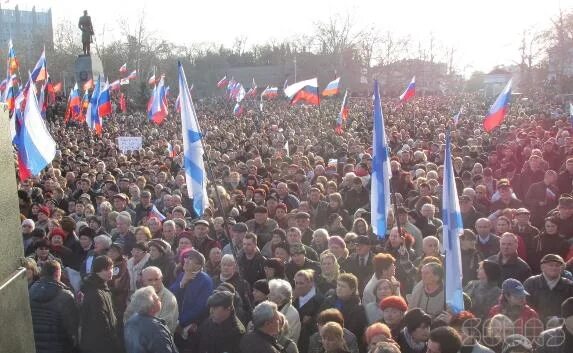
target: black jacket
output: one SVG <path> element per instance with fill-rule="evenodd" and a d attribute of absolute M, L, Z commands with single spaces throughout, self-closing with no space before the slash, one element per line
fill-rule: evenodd
<path fill-rule="evenodd" d="M 264 266 L 265 258 L 260 252 L 257 252 L 254 257 L 249 261 L 242 250 L 238 256 L 238 260 L 237 262 L 240 268 L 242 276 L 249 284 L 251 288 L 255 281 L 265 278 Z"/>
<path fill-rule="evenodd" d="M 488 258 L 487 260 L 497 263 L 501 268 L 501 282 L 502 282 L 509 278 L 513 278 L 518 280 L 523 283 L 527 279 L 531 276 L 531 268 L 524 260 L 517 256 L 515 256 L 510 259 L 505 264 L 501 262 L 501 254 L 497 254 Z"/>
<path fill-rule="evenodd" d="M 78 329 L 79 319 L 78 312 L 72 292 L 63 284 L 47 278 L 42 278 L 31 286 L 29 290 L 29 294 L 33 326 L 35 344 L 37 353 L 54 353 L 58 352 L 65 353 L 73 351 L 77 343 Z"/>
<path fill-rule="evenodd" d="M 306 352 L 308 348 L 310 336 L 317 331 L 316 318 L 319 313 L 324 301 L 323 295 L 318 292 L 307 302 L 300 308 L 299 298 L 295 299 L 292 304 L 297 310 L 299 314 L 301 325 L 301 330 L 299 340 L 298 342 L 299 352 Z"/>
<path fill-rule="evenodd" d="M 81 333 L 80 346 L 82 353 L 110 353 L 121 352 L 121 347 L 118 332 L 119 323 L 117 322 L 113 307 L 110 289 L 105 282 L 96 274 L 91 273 L 85 280 L 81 287 L 84 298 L 80 309 Z"/>
<path fill-rule="evenodd" d="M 373 272 L 372 260 L 375 255 L 371 252 L 370 252 L 364 266 L 361 266 L 359 261 L 360 261 L 358 254 L 352 254 L 348 259 L 343 265 L 342 268 L 344 272 L 354 274 L 358 279 L 359 291 L 362 295 L 364 288 L 372 276 Z"/>
<path fill-rule="evenodd" d="M 240 351 L 244 353 L 246 352 L 251 353 L 284 353 L 284 348 L 277 342 L 276 338 L 263 333 L 257 329 L 244 335 L 241 340 L 240 345 Z"/>
<path fill-rule="evenodd" d="M 549 316 L 556 316 L 561 317 L 561 303 L 570 297 L 573 297 L 573 281 L 570 280 L 563 277 L 559 280 L 554 288 L 550 289 L 543 275 L 541 274 L 528 278 L 524 283 L 525 290 L 530 294 L 527 298 L 528 303 L 539 315 L 543 323 Z"/>
<path fill-rule="evenodd" d="M 354 296 L 345 301 L 339 300 L 335 294 L 334 294 L 327 297 L 323 304 L 322 309 L 323 310 L 330 308 L 335 308 L 340 310 L 344 319 L 344 327 L 353 333 L 357 337 L 362 337 L 363 334 L 368 324 L 366 314 L 358 296 Z"/>
<path fill-rule="evenodd" d="M 213 322 L 210 318 L 206 320 L 200 325 L 199 330 L 200 341 L 199 346 L 199 353 L 241 353 L 240 346 L 241 339 L 246 332 L 245 328 L 239 319 L 233 314 L 226 320 L 219 324 Z"/>

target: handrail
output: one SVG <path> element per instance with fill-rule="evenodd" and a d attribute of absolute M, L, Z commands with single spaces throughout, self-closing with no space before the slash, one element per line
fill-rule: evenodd
<path fill-rule="evenodd" d="M 15 280 L 20 276 L 26 272 L 26 268 L 22 267 L 20 267 L 14 271 L 8 278 L 0 284 L 0 292 Z"/>

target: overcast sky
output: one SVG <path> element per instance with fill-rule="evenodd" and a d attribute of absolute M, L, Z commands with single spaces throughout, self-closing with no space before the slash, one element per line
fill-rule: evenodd
<path fill-rule="evenodd" d="M 211 0 L 186 1 L 182 0 L 102 0 L 94 1 L 60 0 L 7 0 L 0 0 L 3 8 L 19 5 L 23 8 L 52 8 L 54 27 L 64 19 L 70 20 L 75 24 L 85 8 L 90 12 L 97 34 L 105 27 L 106 37 L 120 34 L 119 23 L 120 18 L 127 18 L 134 22 L 144 7 L 147 14 L 147 22 L 156 34 L 178 44 L 210 41 L 231 45 L 236 36 L 247 36 L 247 46 L 273 39 L 289 38 L 298 33 L 311 32 L 316 21 L 324 20 L 339 13 L 352 13 L 359 27 L 371 23 L 383 31 L 390 30 L 400 35 L 409 35 L 416 41 L 427 41 L 431 33 L 444 46 L 458 48 L 455 64 L 459 69 L 468 71 L 479 70 L 486 71 L 499 64 L 509 64 L 520 59 L 518 51 L 522 31 L 529 28 L 542 29 L 550 26 L 550 20 L 558 14 L 559 8 L 573 9 L 573 0 L 486 0 L 474 1 L 452 0 L 362 0 L 355 4 L 348 0 L 290 0 L 286 1 L 258 0 L 231 1 Z"/>

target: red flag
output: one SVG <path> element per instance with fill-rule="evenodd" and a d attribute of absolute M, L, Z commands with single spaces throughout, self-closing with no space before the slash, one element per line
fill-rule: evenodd
<path fill-rule="evenodd" d="M 119 102 L 120 104 L 120 108 L 123 113 L 127 113 L 127 104 L 124 93 L 121 93 Z"/>

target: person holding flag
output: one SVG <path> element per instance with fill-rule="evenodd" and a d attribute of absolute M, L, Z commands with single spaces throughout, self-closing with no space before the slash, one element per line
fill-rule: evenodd
<path fill-rule="evenodd" d="M 391 195 L 390 186 L 391 171 L 390 166 L 390 149 L 387 142 L 385 131 L 380 93 L 377 79 L 374 83 L 374 100 L 373 117 L 374 121 L 372 166 L 371 189 L 370 197 L 372 228 L 373 233 L 380 239 L 384 239 L 388 230 L 388 216 L 391 210 L 390 195 Z"/>

